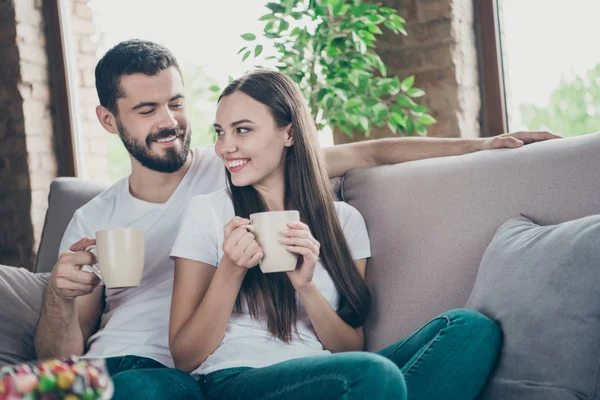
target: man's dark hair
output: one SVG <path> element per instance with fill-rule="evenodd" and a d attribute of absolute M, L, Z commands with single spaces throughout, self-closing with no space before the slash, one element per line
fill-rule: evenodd
<path fill-rule="evenodd" d="M 117 116 L 117 100 L 125 95 L 120 87 L 121 76 L 139 73 L 154 76 L 170 67 L 176 67 L 180 71 L 176 58 L 167 48 L 154 42 L 136 39 L 120 42 L 108 51 L 100 60 L 95 69 L 96 88 L 100 104 Z"/>

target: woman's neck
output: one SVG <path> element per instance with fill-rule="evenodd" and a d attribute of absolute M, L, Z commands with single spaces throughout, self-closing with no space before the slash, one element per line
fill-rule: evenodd
<path fill-rule="evenodd" d="M 273 179 L 253 185 L 255 189 L 262 197 L 266 203 L 269 211 L 281 211 L 285 210 L 285 183 L 282 175 L 279 179 Z"/>

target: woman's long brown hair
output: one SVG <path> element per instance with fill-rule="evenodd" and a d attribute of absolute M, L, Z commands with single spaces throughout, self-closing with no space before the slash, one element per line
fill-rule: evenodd
<path fill-rule="evenodd" d="M 340 306 L 337 313 L 351 327 L 363 326 L 371 305 L 370 293 L 367 286 L 356 268 L 334 207 L 333 194 L 318 144 L 316 127 L 300 90 L 290 78 L 278 72 L 266 70 L 258 70 L 233 81 L 224 89 L 219 98 L 241 91 L 269 108 L 278 128 L 282 128 L 291 124 L 293 146 L 286 149 L 285 162 L 285 208 L 298 210 L 302 221 L 309 226 L 315 239 L 320 242 L 320 259 L 340 294 Z M 250 313 L 254 320 L 266 316 L 269 331 L 276 337 L 286 342 L 292 341 L 292 331 L 296 331 L 297 312 L 296 293 L 286 273 L 274 273 L 264 274 L 256 266 L 247 272 L 236 302 L 239 311 L 244 296 Z M 231 174 L 227 171 L 228 189 L 237 216 L 248 218 L 251 213 L 269 211 L 265 201 L 253 186 L 237 187 L 232 184 Z"/>

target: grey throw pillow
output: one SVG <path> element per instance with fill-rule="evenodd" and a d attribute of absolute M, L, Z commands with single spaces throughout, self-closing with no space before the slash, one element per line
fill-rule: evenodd
<path fill-rule="evenodd" d="M 550 226 L 540 226 L 524 217 L 507 220 L 498 230 L 483 256 L 474 287 L 467 304 L 469 308 L 476 309 L 499 323 L 504 333 L 504 342 L 500 361 L 480 399 L 491 400 L 509 400 L 513 399 L 542 400 L 596 399 L 600 391 L 600 214 Z"/>
<path fill-rule="evenodd" d="M 7 364 L 12 364 L 36 359 L 36 355 L 33 340 L 46 286 L 50 275 L 49 273 L 35 274 L 24 269 L 0 265 L 0 367 Z"/>

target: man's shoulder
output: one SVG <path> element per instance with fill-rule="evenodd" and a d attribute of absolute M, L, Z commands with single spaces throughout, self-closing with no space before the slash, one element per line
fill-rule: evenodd
<path fill-rule="evenodd" d="M 210 206 L 212 209 L 216 206 L 222 205 L 232 202 L 226 189 L 222 189 L 206 194 L 202 194 L 196 195 L 191 198 L 190 203 L 191 204 L 196 207 L 203 206 Z"/>
<path fill-rule="evenodd" d="M 124 178 L 111 185 L 82 206 L 76 211 L 75 215 L 82 219 L 86 219 L 90 218 L 94 219 L 112 210 L 116 207 L 118 198 L 120 197 L 124 187 L 127 187 L 127 178 Z"/>

